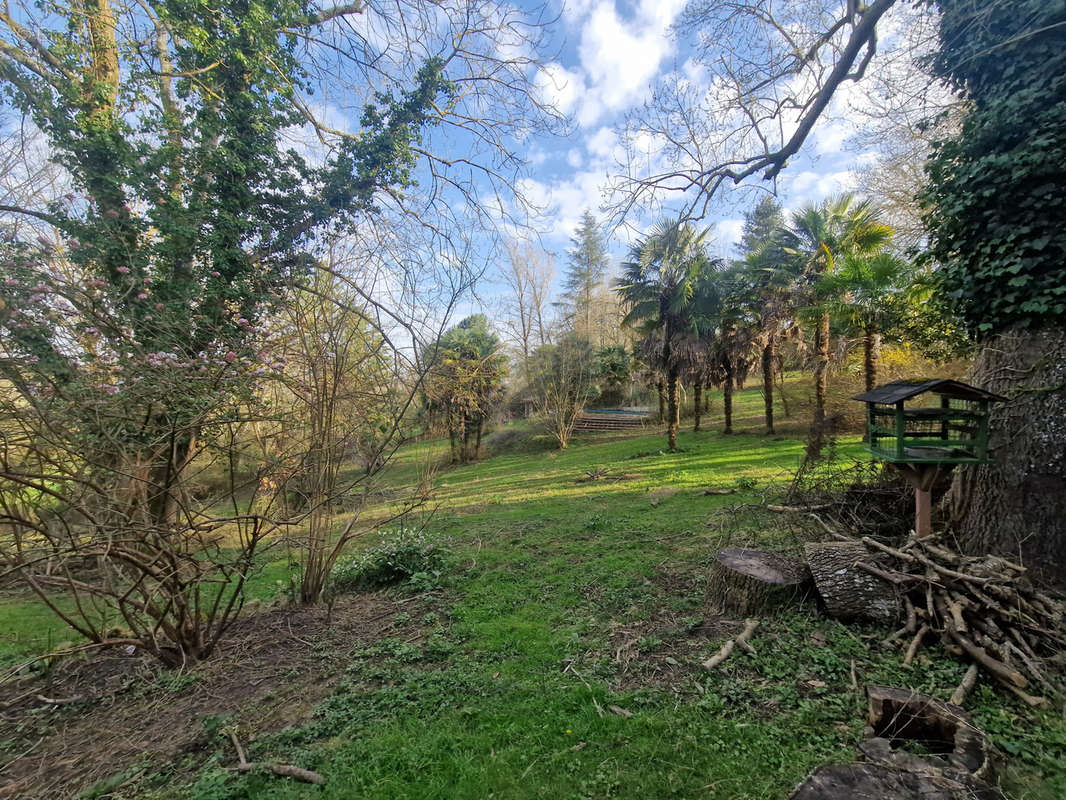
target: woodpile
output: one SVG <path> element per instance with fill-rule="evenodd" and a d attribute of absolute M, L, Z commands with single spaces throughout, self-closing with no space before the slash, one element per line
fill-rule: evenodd
<path fill-rule="evenodd" d="M 868 555 L 855 564 L 895 588 L 903 603 L 905 624 L 884 642 L 904 650 L 904 662 L 910 664 L 923 642 L 939 638 L 950 652 L 968 660 L 1033 707 L 1047 701 L 1025 691 L 1034 686 L 1042 693 L 1057 695 L 1062 689 L 1042 666 L 1044 659 L 1066 651 L 1066 638 L 1062 626 L 1066 611 L 1066 604 L 1037 588 L 1028 578 L 1024 567 L 997 556 L 972 557 L 959 554 L 932 537 L 923 539 L 912 535 L 900 547 L 892 547 L 865 536 L 861 541 Z M 977 674 L 968 675 L 954 697 L 961 702 Z"/>
<path fill-rule="evenodd" d="M 939 640 L 949 652 L 972 663 L 951 701 L 960 705 L 974 685 L 979 671 L 987 674 L 1032 707 L 1046 704 L 1046 697 L 1059 695 L 1064 687 L 1047 667 L 1048 659 L 1066 654 L 1066 603 L 1041 590 L 1028 578 L 1026 568 L 998 556 L 973 557 L 960 554 L 935 537 L 919 538 L 912 535 L 896 548 L 869 537 L 844 541 L 810 543 L 805 546 L 807 565 L 776 554 L 734 547 L 720 552 L 712 569 L 710 584 L 712 596 L 726 608 L 748 614 L 779 601 L 801 597 L 810 575 L 828 614 L 841 619 L 867 618 L 882 621 L 902 620 L 902 626 L 882 643 L 901 650 L 904 665 L 912 664 L 925 644 Z"/>

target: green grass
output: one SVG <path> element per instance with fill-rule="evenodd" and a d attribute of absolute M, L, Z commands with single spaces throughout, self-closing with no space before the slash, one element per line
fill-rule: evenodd
<path fill-rule="evenodd" d="M 323 788 L 224 770 L 234 757 L 221 740 L 216 751 L 198 754 L 144 777 L 136 796 L 203 800 L 293 798 L 782 798 L 819 762 L 853 760 L 864 720 L 864 699 L 850 687 L 853 668 L 859 682 L 907 686 L 946 697 L 961 678 L 965 667 L 934 648 L 909 669 L 877 644 L 886 630 L 835 623 L 808 606 L 765 618 L 754 640 L 758 655 L 737 654 L 712 674 L 697 667 L 724 638 L 699 634 L 701 622 L 713 619 L 706 606 L 704 574 L 719 541 L 707 520 L 725 507 L 755 502 L 791 477 L 802 457 L 802 441 L 743 433 L 727 437 L 713 430 L 680 435 L 681 453 L 663 453 L 664 437 L 657 434 L 630 438 L 590 437 L 561 452 L 506 453 L 481 463 L 446 469 L 437 476 L 436 511 L 427 530 L 450 550 L 453 567 L 442 579 L 443 600 L 415 601 L 404 606 L 431 628 L 418 642 L 386 641 L 349 653 L 343 681 L 305 725 L 249 738 L 251 759 L 275 759 L 318 771 L 328 779 Z M 1066 723 L 1053 712 L 1034 713 L 983 684 L 975 696 L 975 718 L 1012 757 L 1011 793 L 1036 800 L 1066 796 Z M 414 481 L 422 464 L 443 454 L 442 444 L 408 447 L 398 458 L 391 478 L 396 486 Z M 252 582 L 251 591 L 265 598 L 287 575 L 287 563 L 275 560 Z M 738 395 L 738 417 L 758 422 L 762 396 L 751 390 Z M 858 436 L 842 438 L 839 453 L 860 456 Z M 706 487 L 739 489 L 729 496 L 701 495 Z M 603 480 L 581 482 L 587 471 L 609 469 Z M 760 529 L 757 539 L 772 543 L 780 532 Z M 0 624 L 14 615 L 14 604 L 3 604 Z"/>

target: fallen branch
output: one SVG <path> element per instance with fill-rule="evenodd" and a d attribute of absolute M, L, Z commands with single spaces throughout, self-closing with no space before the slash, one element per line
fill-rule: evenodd
<path fill-rule="evenodd" d="M 974 688 L 979 671 L 976 663 L 972 663 L 969 667 L 964 677 L 951 696 L 950 701 L 953 704 L 961 706 L 969 692 Z"/>
<path fill-rule="evenodd" d="M 287 777 L 313 784 L 323 784 L 326 780 L 321 774 L 290 765 L 282 764 L 268 764 L 260 762 L 249 762 L 242 746 L 237 737 L 235 729 L 228 729 L 227 733 L 237 753 L 238 759 L 238 765 L 229 769 L 241 773 L 246 773 L 256 769 L 264 769 L 280 777 Z"/>
<path fill-rule="evenodd" d="M 41 702 L 51 705 L 65 705 L 78 702 L 84 699 L 84 695 L 80 695 L 68 698 L 50 698 L 40 694 L 35 694 L 35 698 Z"/>
<path fill-rule="evenodd" d="M 734 639 L 727 640 L 715 655 L 703 662 L 702 666 L 709 671 L 722 663 L 732 654 L 734 647 L 738 645 L 749 652 L 755 652 L 749 642 L 760 621 L 756 619 L 748 619 L 742 632 Z"/>
<path fill-rule="evenodd" d="M 810 506 L 795 506 L 772 504 L 766 504 L 767 510 L 779 513 L 808 513 L 827 510 L 833 507 L 833 503 L 826 503 Z"/>
<path fill-rule="evenodd" d="M 918 630 L 907 649 L 903 662 L 903 666 L 909 666 L 915 657 L 922 640 L 929 631 L 929 626 L 923 624 Z"/>

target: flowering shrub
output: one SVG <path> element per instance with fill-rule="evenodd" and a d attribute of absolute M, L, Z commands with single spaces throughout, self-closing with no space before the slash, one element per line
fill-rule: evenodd
<path fill-rule="evenodd" d="M 446 551 L 428 537 L 423 530 L 401 526 L 384 530 L 380 541 L 366 550 L 338 561 L 331 575 L 332 589 L 337 592 L 371 590 L 413 579 L 422 584 L 427 584 L 440 575 L 446 563 Z"/>

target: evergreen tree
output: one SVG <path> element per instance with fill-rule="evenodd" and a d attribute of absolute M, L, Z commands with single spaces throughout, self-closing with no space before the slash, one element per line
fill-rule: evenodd
<path fill-rule="evenodd" d="M 737 248 L 742 256 L 746 256 L 765 246 L 771 239 L 784 225 L 783 208 L 773 195 L 766 195 L 746 214 L 742 236 Z"/>
<path fill-rule="evenodd" d="M 764 416 L 767 434 L 775 434 L 773 411 L 774 393 L 773 375 L 778 340 L 791 323 L 794 316 L 791 306 L 786 265 L 788 258 L 783 246 L 784 217 L 782 207 L 773 196 L 766 195 L 746 214 L 743 232 L 738 248 L 744 260 L 737 267 L 747 273 L 748 296 L 744 301 L 758 320 L 758 342 L 761 348 L 761 364 L 763 380 Z"/>
<path fill-rule="evenodd" d="M 592 307 L 595 290 L 604 280 L 608 267 L 608 254 L 599 224 L 591 211 L 586 210 L 579 225 L 571 239 L 572 248 L 567 251 L 568 267 L 563 286 L 563 296 L 573 328 L 580 334 L 591 340 L 593 323 Z"/>

